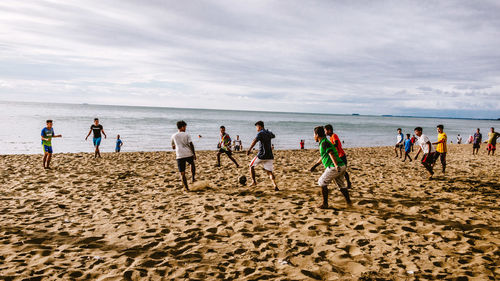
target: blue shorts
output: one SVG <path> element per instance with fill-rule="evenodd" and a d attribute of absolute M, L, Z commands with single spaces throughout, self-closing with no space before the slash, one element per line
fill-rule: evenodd
<path fill-rule="evenodd" d="M 53 152 L 52 146 L 44 145 L 43 146 L 43 150 L 44 152 L 52 154 Z"/>
<path fill-rule="evenodd" d="M 100 146 L 101 141 L 101 137 L 97 138 L 93 138 L 93 142 L 94 146 Z"/>
<path fill-rule="evenodd" d="M 115 152 L 120 152 L 121 150 L 121 148 L 120 147 L 116 147 L 115 150 Z"/>

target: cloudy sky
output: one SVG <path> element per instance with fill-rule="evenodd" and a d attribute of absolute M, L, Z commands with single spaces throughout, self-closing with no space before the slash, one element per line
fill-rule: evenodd
<path fill-rule="evenodd" d="M 500 1 L 322 1 L 217 1 L 146 1 L 101 1 L 35 1 L 1 0 L 0 5 L 0 100 L 110 104 L 331 113 L 389 114 L 500 118 Z"/>

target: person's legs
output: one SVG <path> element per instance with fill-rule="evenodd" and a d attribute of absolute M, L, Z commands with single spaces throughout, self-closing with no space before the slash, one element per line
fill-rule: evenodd
<path fill-rule="evenodd" d="M 394 149 L 396 156 L 397 158 L 398 156 L 398 151 L 397 153 L 398 146 L 397 144 L 394 148 Z"/>
<path fill-rule="evenodd" d="M 434 173 L 433 171 L 433 167 L 432 166 L 433 160 L 430 159 L 434 156 L 431 154 L 425 154 L 422 159 L 422 165 L 424 166 L 431 176 L 432 177 Z"/>
<path fill-rule="evenodd" d="M 181 176 L 181 179 L 184 186 L 187 191 L 189 191 L 187 179 L 185 175 L 185 172 L 180 172 Z"/>
<path fill-rule="evenodd" d="M 344 174 L 345 179 L 347 182 L 347 188 L 351 189 L 350 188 L 352 187 L 352 183 L 351 183 L 349 174 L 348 174 L 347 170 L 346 171 Z M 345 155 L 341 157 L 341 159 L 344 163 L 346 165 L 346 169 L 347 169 L 347 164 L 348 166 L 347 156 Z"/>
<path fill-rule="evenodd" d="M 49 153 L 45 151 L 44 150 L 43 162 L 43 166 L 44 170 L 46 168 L 46 164 L 48 156 Z"/>
<path fill-rule="evenodd" d="M 279 187 L 278 189 L 276 182 L 275 181 L 275 177 L 272 171 L 267 171 L 266 169 L 266 171 L 272 182 L 275 189 L 275 191 L 279 191 Z"/>
<path fill-rule="evenodd" d="M 341 192 L 344 197 L 346 201 L 349 205 L 351 204 L 351 200 L 350 199 L 348 190 L 345 185 L 344 179 L 345 173 L 347 167 L 343 166 L 342 165 L 339 172 L 335 171 L 335 174 L 334 179 Z"/>
<path fill-rule="evenodd" d="M 189 165 L 190 163 L 192 178 L 192 179 L 193 184 L 196 180 L 195 179 L 196 172 L 196 168 L 195 164 L 194 159 L 192 156 L 188 161 Z"/>
<path fill-rule="evenodd" d="M 252 166 L 250 166 L 250 171 L 252 182 L 251 186 L 252 184 L 252 186 L 256 186 L 257 184 L 255 177 L 255 168 Z"/>
<path fill-rule="evenodd" d="M 46 167 L 44 168 L 49 169 L 50 169 L 50 164 L 52 153 L 48 153 L 47 159 L 46 162 Z"/>
<path fill-rule="evenodd" d="M 442 172 L 445 173 L 446 167 L 446 152 L 440 154 L 440 159 L 442 166 Z"/>
<path fill-rule="evenodd" d="M 189 160 L 185 158 L 181 158 L 183 159 L 177 159 L 177 164 L 178 168 L 181 178 L 183 185 L 188 192 L 189 190 L 187 180 L 185 174 L 186 162 Z"/>
<path fill-rule="evenodd" d="M 231 161 L 235 164 L 238 169 L 239 165 L 235 159 L 233 158 L 231 154 L 227 154 Z"/>
<path fill-rule="evenodd" d="M 400 158 L 402 158 L 403 154 L 403 145 L 400 145 L 399 148 L 400 154 Z"/>
<path fill-rule="evenodd" d="M 220 167 L 220 157 L 221 153 L 220 150 L 217 154 L 217 162 L 216 166 L 219 167 Z"/>
<path fill-rule="evenodd" d="M 321 186 L 321 190 L 323 201 L 319 208 L 323 209 L 327 209 L 328 207 L 328 190 L 327 186 Z"/>

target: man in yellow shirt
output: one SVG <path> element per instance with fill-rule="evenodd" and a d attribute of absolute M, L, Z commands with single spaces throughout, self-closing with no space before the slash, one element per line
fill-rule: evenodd
<path fill-rule="evenodd" d="M 442 165 L 442 172 L 445 173 L 446 165 L 447 142 L 447 136 L 445 132 L 444 134 L 444 126 L 442 125 L 438 125 L 437 127 L 438 137 L 438 141 L 432 144 L 438 146 L 436 147 L 435 162 L 439 157 Z"/>

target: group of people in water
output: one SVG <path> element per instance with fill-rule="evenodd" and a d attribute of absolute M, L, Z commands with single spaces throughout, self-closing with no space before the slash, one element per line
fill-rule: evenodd
<path fill-rule="evenodd" d="M 321 190 L 323 201 L 319 208 L 328 208 L 328 185 L 335 182 L 347 203 L 352 204 L 348 193 L 352 186 L 347 167 L 347 157 L 339 137 L 334 133 L 332 124 L 314 127 L 314 140 L 318 143 L 320 156 L 310 169 L 312 173 L 318 166 L 323 165 L 325 170 L 317 182 Z M 412 161 L 411 153 L 415 144 L 419 147 L 414 158 L 416 161 L 422 152 L 421 164 L 425 167 L 431 178 L 434 174 L 433 168 L 438 159 L 440 159 L 443 174 L 446 170 L 447 138 L 443 125 L 437 125 L 436 129 L 438 134 L 437 141 L 433 142 L 424 134 L 421 127 L 415 127 L 413 137 L 408 134 L 404 137 L 401 127 L 397 129 L 397 141 L 394 149 L 396 157 L 403 158 L 403 149 L 405 153 L 403 162 L 407 160 Z M 258 154 L 249 162 L 249 171 L 253 186 L 257 185 L 255 167 L 261 165 L 271 181 L 275 191 L 279 191 L 274 174 L 274 160 L 272 140 L 276 137 L 272 132 L 266 129 L 263 121 L 257 121 L 255 125 L 257 133 L 246 153 L 249 156 L 258 143 Z M 192 182 L 196 181 L 196 151 L 190 135 L 186 131 L 187 123 L 183 121 L 177 121 L 177 132 L 171 136 L 171 144 L 176 154 L 177 166 L 183 186 L 189 191 L 188 181 L 186 175 L 186 166 L 190 165 Z M 221 155 L 225 155 L 239 168 L 237 160 L 233 157 L 232 144 L 234 144 L 235 150 L 242 150 L 243 148 L 239 135 L 236 142 L 232 141 L 224 126 L 220 126 L 220 138 L 218 146 L 216 167 L 220 167 Z M 46 120 L 46 127 L 41 130 L 41 140 L 44 153 L 43 164 L 44 169 L 50 169 L 50 163 L 53 151 L 51 142 L 52 138 L 58 138 L 63 136 L 55 134 L 52 120 Z M 99 148 L 103 137 L 108 138 L 103 127 L 99 122 L 99 118 L 95 118 L 85 139 L 86 140 L 93 133 L 93 144 L 95 148 L 94 158 L 101 157 Z M 487 145 L 488 155 L 494 155 L 497 140 L 500 136 L 492 127 L 488 135 Z M 479 127 L 473 138 L 473 154 L 477 154 L 483 139 Z M 117 137 L 115 151 L 120 152 L 123 143 L 118 134 Z M 244 184 L 247 178 L 239 181 Z"/>

